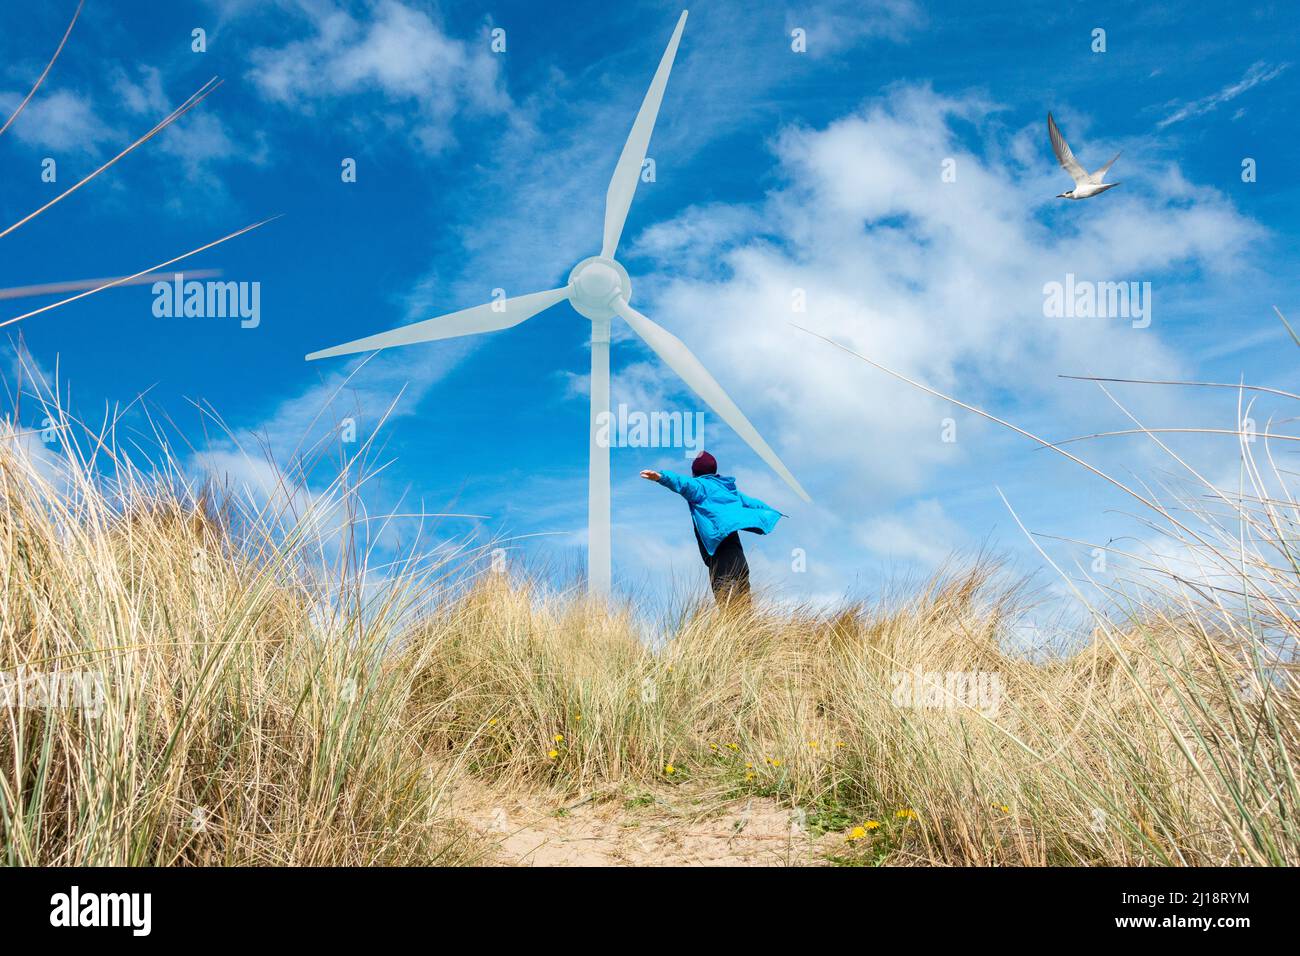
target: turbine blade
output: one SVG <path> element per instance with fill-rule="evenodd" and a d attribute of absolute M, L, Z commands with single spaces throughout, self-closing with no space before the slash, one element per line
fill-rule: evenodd
<path fill-rule="evenodd" d="M 46 312 L 110 288 L 126 284 L 151 272 L 159 270 L 252 231 L 281 217 L 279 215 L 249 225 L 180 255 L 154 265 L 133 275 L 112 280 L 106 280 L 103 284 L 6 320 L 0 322 L 0 328 Z"/>
<path fill-rule="evenodd" d="M 621 296 L 610 305 L 664 362 L 702 399 L 805 501 L 812 500 L 779 458 L 723 389 L 681 340 L 631 307 Z"/>
<path fill-rule="evenodd" d="M 607 191 L 602 256 L 612 258 L 617 248 L 629 209 L 640 178 L 645 157 L 686 20 L 689 11 L 683 11 L 648 90 L 626 141 Z"/>
<path fill-rule="evenodd" d="M 349 342 L 330 348 L 307 354 L 306 361 L 360 352 L 500 330 L 514 326 L 566 298 L 569 290 L 565 287 L 498 301 L 469 308 Z"/>
<path fill-rule="evenodd" d="M 32 297 L 113 286 L 128 286 L 152 284 L 157 281 L 172 282 L 176 273 L 153 272 L 130 277 L 105 278 L 74 280 L 0 289 L 0 301 L 19 298 Z M 206 269 L 208 270 L 191 270 L 184 273 L 186 279 L 204 279 L 221 275 L 220 270 Z"/>

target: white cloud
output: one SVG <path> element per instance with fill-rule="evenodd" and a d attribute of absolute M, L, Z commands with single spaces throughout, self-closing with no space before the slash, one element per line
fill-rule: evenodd
<path fill-rule="evenodd" d="M 679 269 L 686 272 L 694 272 L 711 267 L 714 252 L 762 231 L 764 222 L 758 210 L 750 207 L 721 204 L 690 206 L 671 220 L 653 224 L 639 234 L 623 254 L 627 258 L 647 256 L 664 261 L 674 261 Z"/>
<path fill-rule="evenodd" d="M 898 41 L 923 24 L 925 18 L 920 8 L 910 0 L 882 0 L 869 6 L 858 2 L 829 0 L 786 15 L 787 35 L 795 28 L 804 29 L 807 41 L 807 54 L 816 57 L 841 52 L 864 39 L 882 37 Z"/>
<path fill-rule="evenodd" d="M 146 65 L 125 66 L 109 59 L 101 68 L 106 81 L 91 95 L 43 86 L 16 121 L 10 132 L 25 145 L 51 153 L 59 159 L 80 153 L 101 160 L 119 152 L 169 114 L 198 86 L 164 91 L 161 71 Z M 198 201 L 229 206 L 233 201 L 218 172 L 219 166 L 236 163 L 264 163 L 268 154 L 264 135 L 259 132 L 244 140 L 236 140 L 219 114 L 220 91 L 178 120 L 141 148 L 135 162 L 120 164 L 100 180 L 100 194 L 117 192 L 118 202 L 125 201 L 124 180 L 139 168 L 139 156 L 163 164 L 178 163 L 189 182 L 204 189 L 183 199 L 169 190 L 165 202 L 172 211 L 192 213 Z M 17 94 L 0 94 L 0 115 L 5 115 L 21 100 Z M 78 177 L 90 169 L 78 168 Z"/>
<path fill-rule="evenodd" d="M 363 23 L 342 9 L 304 3 L 302 11 L 311 18 L 314 35 L 277 47 L 252 50 L 250 78 L 268 100 L 301 109 L 331 98 L 371 92 L 383 94 L 393 107 L 376 117 L 383 127 L 407 129 L 422 149 L 437 153 L 453 141 L 447 121 L 458 114 L 494 115 L 508 113 L 511 104 L 502 82 L 498 61 L 485 42 L 477 47 L 449 36 L 425 13 L 391 0 L 384 0 L 374 7 L 373 17 Z M 412 125 L 403 107 L 413 107 L 416 115 Z"/>
<path fill-rule="evenodd" d="M 215 165 L 234 162 L 263 163 L 268 159 L 265 138 L 260 135 L 252 142 L 237 142 L 209 100 L 166 129 L 157 139 L 155 149 L 180 161 L 191 181 L 217 187 L 220 182 L 214 171 Z M 160 120 L 178 105 L 163 89 L 161 71 L 150 66 L 136 66 L 133 74 L 119 69 L 111 84 L 117 101 L 125 110 L 141 120 Z"/>
<path fill-rule="evenodd" d="M 721 252 L 689 212 L 680 232 L 684 242 L 663 259 L 649 315 L 680 334 L 748 412 L 767 423 L 770 441 L 797 460 L 816 460 L 815 467 L 851 468 L 869 483 L 911 492 L 930 468 L 961 453 L 939 441 L 939 423 L 952 409 L 877 373 L 791 328 L 792 321 L 825 333 L 897 370 L 975 399 L 1011 386 L 1023 400 L 1054 400 L 1055 373 L 1104 362 L 1109 373 L 1138 377 L 1173 370 L 1179 364 L 1158 333 L 1174 317 L 1160 311 L 1161 293 L 1188 269 L 1232 269 L 1260 230 L 1213 191 L 1192 202 L 1132 183 L 1081 213 L 1049 207 L 1056 186 L 1049 157 L 1023 167 L 991 131 L 979 145 L 958 140 L 951 120 L 976 121 L 990 109 L 979 97 L 948 98 L 921 87 L 902 87 L 858 113 L 820 130 L 789 129 L 775 145 L 785 184 L 761 206 L 764 230 L 780 240 L 737 241 Z M 1154 329 L 1137 331 L 1121 321 L 1048 319 L 1043 316 L 1043 285 L 1071 273 L 1096 280 L 1154 281 Z M 683 257 L 719 256 L 731 273 L 722 280 L 679 276 L 675 264 Z M 655 226 L 656 245 L 668 249 L 676 223 Z M 955 158 L 957 182 L 940 181 L 941 161 Z M 1060 428 L 1079 418 L 1075 409 L 1052 408 Z M 794 312 L 797 289 L 806 296 L 807 313 Z"/>
<path fill-rule="evenodd" d="M 1214 93 L 1188 103 L 1178 105 L 1174 112 L 1157 123 L 1158 128 L 1164 128 L 1175 123 L 1210 112 L 1257 86 L 1268 82 L 1278 77 L 1288 68 L 1289 64 L 1273 65 L 1261 61 L 1252 64 L 1240 80 L 1225 86 Z M 1234 119 L 1241 114 L 1240 109 Z"/>
<path fill-rule="evenodd" d="M 44 149 L 63 152 L 76 151 L 94 152 L 101 144 L 120 138 L 120 134 L 97 117 L 90 98 L 67 90 L 42 91 L 32 99 L 9 131 L 23 143 Z M 1 94 L 0 99 L 0 115 L 7 117 L 23 98 L 17 94 Z"/>
<path fill-rule="evenodd" d="M 931 499 L 916 502 L 906 509 L 878 516 L 862 524 L 858 532 L 858 538 L 864 548 L 875 555 L 891 561 L 911 561 L 930 569 L 937 567 L 966 540 L 963 530 L 946 512 L 941 502 Z"/>
<path fill-rule="evenodd" d="M 220 431 L 225 423 L 213 422 L 206 431 L 214 434 L 185 464 L 198 483 L 213 481 L 219 494 L 231 494 L 245 509 L 284 529 L 306 520 L 312 547 L 329 557 L 348 544 L 347 532 L 356 532 L 364 549 L 388 557 L 411 545 L 412 536 L 427 523 L 419 518 L 424 502 L 406 502 L 408 488 L 381 486 L 374 479 L 390 460 L 385 450 L 393 420 L 413 413 L 424 394 L 455 361 L 454 350 L 431 362 L 428 356 L 383 352 L 369 357 L 363 377 L 348 376 L 360 361 L 314 366 L 321 374 L 320 383 L 280 403 L 255 428 Z M 467 532 L 463 520 L 431 539 L 421 533 L 422 548 L 438 550 Z M 429 512 L 446 510 L 439 503 L 429 505 Z M 348 495 L 363 488 L 365 493 L 347 501 Z"/>

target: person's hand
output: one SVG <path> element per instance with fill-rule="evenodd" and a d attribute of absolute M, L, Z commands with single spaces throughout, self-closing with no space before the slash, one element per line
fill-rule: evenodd
<path fill-rule="evenodd" d="M 642 470 L 639 475 L 645 479 L 650 481 L 657 482 L 661 479 L 661 475 L 659 472 L 652 470 Z"/>

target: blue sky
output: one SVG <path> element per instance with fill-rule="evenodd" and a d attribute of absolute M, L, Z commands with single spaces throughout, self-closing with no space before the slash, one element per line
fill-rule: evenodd
<path fill-rule="evenodd" d="M 709 412 L 706 443 L 744 488 L 790 515 L 770 538 L 745 538 L 756 582 L 770 595 L 826 603 L 935 566 L 949 551 L 991 547 L 1028 572 L 1043 565 L 998 495 L 999 488 L 1031 531 L 1090 542 L 1153 540 L 1130 504 L 1067 461 L 899 382 L 791 327 L 794 321 L 1053 440 L 1127 426 L 1127 419 L 1094 385 L 1058 379 L 1058 373 L 1296 385 L 1296 354 L 1270 308 L 1300 316 L 1295 277 L 1300 201 L 1294 158 L 1300 64 L 1293 9 L 1284 3 L 1197 4 L 891 3 L 703 3 L 693 7 L 651 145 L 657 180 L 640 185 L 618 255 L 634 279 L 634 305 L 687 342 L 813 495 L 806 506 Z M 268 474 L 205 424 L 190 402 L 210 404 L 249 448 L 260 435 L 281 462 L 343 415 L 357 415 L 363 436 L 398 397 L 382 433 L 384 472 L 366 491 L 371 511 L 446 510 L 490 516 L 443 523 L 424 537 L 520 535 L 511 560 L 564 580 L 583 564 L 586 512 L 587 323 L 564 303 L 508 332 L 379 353 L 311 425 L 358 359 L 304 363 L 305 352 L 482 302 L 561 285 L 574 263 L 599 251 L 605 186 L 681 7 L 664 3 L 89 2 L 51 76 L 0 144 L 2 230 L 129 144 L 214 74 L 224 85 L 185 118 L 48 212 L 0 240 L 0 287 L 132 273 L 276 213 L 284 218 L 185 263 L 261 285 L 261 321 L 154 317 L 149 287 L 114 289 L 12 326 L 42 369 L 56 368 L 83 416 L 147 394 L 189 441 L 188 462 L 255 490 Z M 654 597 L 704 587 L 683 502 L 635 477 L 640 467 L 685 468 L 681 451 L 619 448 L 613 451 L 615 584 L 623 593 Z M 0 11 L 0 113 L 7 117 L 50 56 L 75 3 Z M 1066 277 L 1152 283 L 1152 323 L 1043 316 L 1043 285 Z M 645 410 L 705 410 L 625 329 L 615 328 L 613 401 Z M 1148 425 L 1233 427 L 1237 394 L 1120 385 L 1114 393 Z M 1044 119 L 1049 108 L 1089 169 L 1124 151 L 1110 176 L 1124 185 L 1085 203 L 1053 199 L 1070 184 L 1051 156 Z M 1072 446 L 1100 467 L 1157 479 L 1168 460 L 1140 438 L 1113 438 Z M 1217 476 L 1236 474 L 1234 446 L 1188 435 L 1178 447 Z M 1045 537 L 1041 544 L 1068 566 L 1088 549 Z M 414 526 L 396 522 L 386 548 L 410 547 Z M 57 160 L 58 183 L 41 182 L 43 158 Z M 3 301 L 5 319 L 43 302 Z M 341 181 L 343 158 L 357 160 L 357 182 Z M 505 29 L 506 52 L 491 51 L 492 29 Z M 208 50 L 191 51 L 191 30 L 202 27 Z M 1256 182 L 1242 182 L 1242 159 L 1256 161 Z M 1092 52 L 1094 27 L 1106 30 L 1106 52 Z M 806 53 L 792 50 L 793 30 L 806 32 Z M 1257 419 L 1290 410 L 1262 403 Z"/>

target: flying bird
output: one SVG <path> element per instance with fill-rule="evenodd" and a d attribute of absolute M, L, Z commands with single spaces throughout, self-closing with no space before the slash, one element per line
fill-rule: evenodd
<path fill-rule="evenodd" d="M 1048 117 L 1048 129 L 1053 150 L 1060 165 L 1074 179 L 1075 187 L 1071 190 L 1060 194 L 1056 197 L 1077 200 L 1089 198 L 1120 184 L 1118 183 L 1104 183 L 1105 175 L 1118 158 L 1119 154 L 1095 172 L 1089 174 L 1078 161 L 1061 134 L 1050 111 Z"/>

